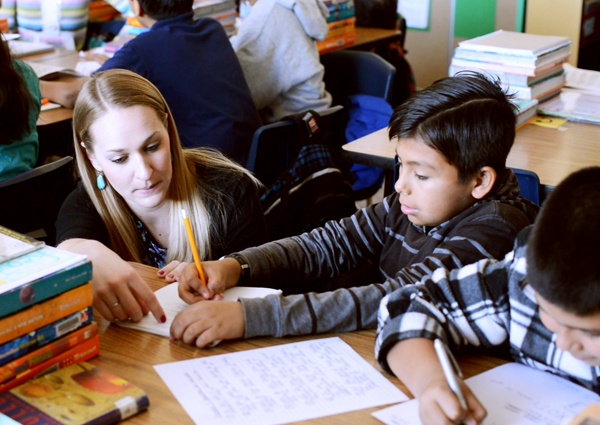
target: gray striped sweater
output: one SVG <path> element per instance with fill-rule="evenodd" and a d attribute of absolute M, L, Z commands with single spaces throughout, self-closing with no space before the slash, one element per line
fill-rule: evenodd
<path fill-rule="evenodd" d="M 239 252 L 249 265 L 250 277 L 248 286 L 259 286 L 292 288 L 297 295 L 280 296 L 272 295 L 262 299 L 242 299 L 245 323 L 245 337 L 297 335 L 328 332 L 343 332 L 376 328 L 378 307 L 382 298 L 399 287 L 416 282 L 439 267 L 456 268 L 486 258 L 501 258 L 511 250 L 517 233 L 532 222 L 537 211 L 536 206 L 518 196 L 518 184 L 512 172 L 508 172 L 492 194 L 435 228 L 426 228 L 413 225 L 401 211 L 396 192 L 379 203 L 366 208 L 338 222 L 329 222 L 323 227 L 301 235 L 272 242 Z M 315 282 L 323 278 L 334 278 L 357 269 L 369 263 L 376 265 L 380 274 L 370 281 L 352 280 L 346 288 L 317 293 Z"/>

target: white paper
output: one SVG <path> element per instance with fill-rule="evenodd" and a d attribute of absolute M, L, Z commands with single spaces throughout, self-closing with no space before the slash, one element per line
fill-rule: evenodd
<path fill-rule="evenodd" d="M 567 87 L 587 91 L 596 94 L 600 94 L 600 72 L 591 70 L 586 70 L 574 67 L 569 64 L 565 64 L 564 67 L 566 74 L 566 83 Z"/>
<path fill-rule="evenodd" d="M 487 410 L 488 414 L 482 425 L 565 425 L 592 402 L 600 403 L 600 396 L 584 388 L 557 376 L 516 363 L 509 363 L 464 380 Z M 372 413 L 374 417 L 388 425 L 415 425 L 420 423 L 417 399 Z"/>
<path fill-rule="evenodd" d="M 189 306 L 178 296 L 178 283 L 173 283 L 167 285 L 155 292 L 155 294 L 165 313 L 167 320 L 164 324 L 159 322 L 152 315 L 148 315 L 138 322 L 115 322 L 120 326 L 140 330 L 157 335 L 165 337 L 169 337 L 171 324 L 176 315 Z M 281 290 L 257 287 L 234 287 L 225 290 L 223 301 L 236 301 L 240 298 L 261 298 L 271 294 L 280 294 Z"/>
<path fill-rule="evenodd" d="M 406 396 L 339 337 L 314 340 L 158 365 L 155 369 L 195 424 L 228 425 L 269 425 L 282 424 L 353 411 L 408 400 Z"/>
<path fill-rule="evenodd" d="M 397 12 L 401 14 L 406 20 L 407 28 L 426 30 L 429 26 L 429 16 L 431 5 L 431 0 L 399 0 L 398 3 Z"/>

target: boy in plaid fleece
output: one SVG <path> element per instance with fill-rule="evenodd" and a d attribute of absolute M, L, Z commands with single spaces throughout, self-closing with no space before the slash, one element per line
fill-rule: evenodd
<path fill-rule="evenodd" d="M 444 339 L 454 348 L 472 347 L 481 350 L 509 353 L 514 361 L 564 377 L 600 394 L 600 269 L 598 265 L 598 241 L 600 237 L 600 167 L 591 167 L 574 173 L 561 182 L 546 200 L 534 225 L 523 230 L 517 238 L 514 249 L 501 261 L 486 259 L 452 271 L 442 268 L 425 277 L 417 284 L 402 288 L 386 296 L 381 303 L 375 353 L 381 366 L 401 379 L 420 402 L 420 414 L 423 424 L 453 423 L 480 424 L 486 415 L 484 408 L 464 383 L 460 382 L 469 408 L 465 412 L 448 386 L 433 348 L 433 339 Z"/>
<path fill-rule="evenodd" d="M 173 338 L 202 347 L 220 339 L 248 338 L 261 335 L 282 336 L 376 328 L 378 307 L 383 297 L 406 283 L 413 283 L 441 266 L 455 268 L 486 258 L 502 258 L 512 247 L 519 231 L 533 222 L 537 207 L 519 196 L 517 180 L 504 164 L 515 137 L 515 117 L 511 104 L 498 84 L 480 74 L 468 73 L 444 79 L 421 91 L 394 112 L 389 127 L 390 138 L 395 141 L 400 164 L 395 193 L 341 221 L 330 221 L 325 226 L 299 236 L 282 239 L 236 253 L 219 261 L 203 263 L 211 293 L 203 291 L 193 264 L 171 264 L 158 273 L 169 281 L 178 280 L 183 299 L 191 305 L 174 319 L 171 331 Z M 293 295 L 240 300 L 236 302 L 197 301 L 209 298 L 236 284 L 282 288 Z M 317 282 L 351 272 L 347 284 L 339 289 L 317 293 Z M 360 279 L 353 273 L 366 265 L 374 266 L 376 273 Z"/>

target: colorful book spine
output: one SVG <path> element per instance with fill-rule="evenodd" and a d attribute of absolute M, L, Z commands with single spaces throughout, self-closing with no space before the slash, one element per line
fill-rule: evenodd
<path fill-rule="evenodd" d="M 86 283 L 41 303 L 33 305 L 12 315 L 4 317 L 0 319 L 0 344 L 3 344 L 11 340 L 47 325 L 74 313 L 85 309 L 93 304 L 93 292 L 91 283 Z"/>
<path fill-rule="evenodd" d="M 97 356 L 100 350 L 99 334 L 95 336 L 84 342 L 75 346 L 68 350 L 39 364 L 32 368 L 20 374 L 12 380 L 6 382 L 0 385 L 0 393 L 7 391 L 27 381 L 36 377 L 41 376 L 56 370 L 65 368 L 74 364 L 87 361 Z"/>
<path fill-rule="evenodd" d="M 14 379 L 27 372 L 45 361 L 57 356 L 92 338 L 98 334 L 98 330 L 95 323 L 91 323 L 42 347 L 16 359 L 0 367 L 0 384 Z"/>
<path fill-rule="evenodd" d="M 7 316 L 30 306 L 36 304 L 88 282 L 92 279 L 92 269 L 91 262 L 85 261 L 60 270 L 8 291 L 0 294 L 0 318 Z"/>
<path fill-rule="evenodd" d="M 71 332 L 87 325 L 91 323 L 93 319 L 93 308 L 89 307 L 81 311 L 75 313 L 48 325 L 20 337 L 14 339 L 0 346 L 0 365 L 3 365 L 14 359 L 21 357 L 49 343 L 62 337 Z"/>

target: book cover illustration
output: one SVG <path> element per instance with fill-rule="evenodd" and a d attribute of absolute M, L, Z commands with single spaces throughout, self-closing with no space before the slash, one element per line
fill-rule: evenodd
<path fill-rule="evenodd" d="M 15 258 L 0 263 L 0 295 L 10 292 L 27 284 L 33 282 L 38 281 L 52 275 L 65 269 L 74 268 L 80 264 L 85 263 L 89 263 L 87 256 L 73 253 L 46 245 L 43 245 L 41 248 Z M 91 265 L 89 266 L 91 274 Z"/>
<path fill-rule="evenodd" d="M 0 412 L 20 422 L 30 421 L 37 424 L 57 424 L 72 425 L 95 424 L 114 424 L 148 408 L 149 401 L 145 391 L 133 384 L 105 370 L 97 368 L 89 363 L 83 362 L 48 374 L 26 382 L 4 394 L 0 394 Z"/>

